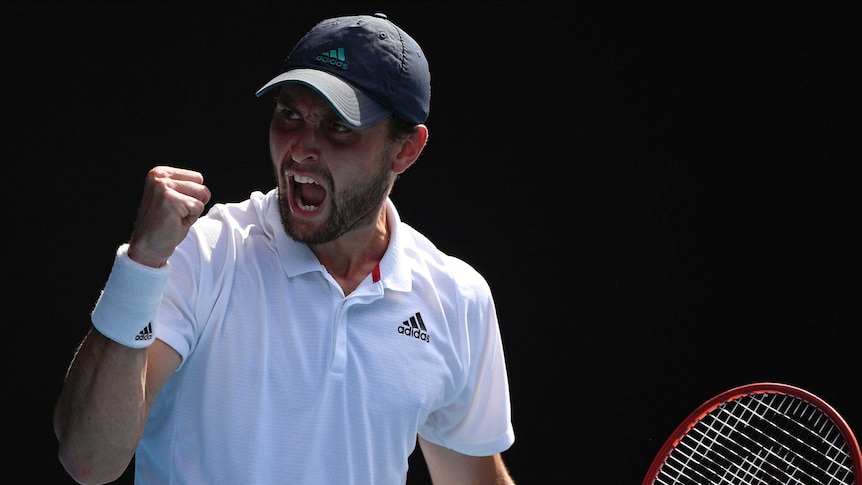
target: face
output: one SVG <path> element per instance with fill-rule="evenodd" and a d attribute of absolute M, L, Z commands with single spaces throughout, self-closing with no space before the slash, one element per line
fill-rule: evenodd
<path fill-rule="evenodd" d="M 270 128 L 270 150 L 277 182 L 282 223 L 288 235 L 298 241 L 313 245 L 329 242 L 353 229 L 367 226 L 374 223 L 396 177 L 392 167 L 398 145 L 389 138 L 388 120 L 384 120 L 368 128 L 354 128 L 344 124 L 324 99 L 307 87 L 297 84 L 284 84 L 280 90 Z"/>

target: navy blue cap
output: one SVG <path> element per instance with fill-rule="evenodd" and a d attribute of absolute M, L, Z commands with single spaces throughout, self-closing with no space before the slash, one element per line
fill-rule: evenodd
<path fill-rule="evenodd" d="M 255 93 L 258 97 L 275 87 L 288 82 L 297 82 L 307 85 L 322 95 L 339 115 L 345 123 L 357 127 L 370 126 L 393 113 L 410 124 L 421 124 L 427 120 L 430 108 L 430 73 L 426 57 L 416 41 L 382 13 L 371 15 L 346 16 L 320 21 L 299 41 L 284 61 L 281 71 Z"/>

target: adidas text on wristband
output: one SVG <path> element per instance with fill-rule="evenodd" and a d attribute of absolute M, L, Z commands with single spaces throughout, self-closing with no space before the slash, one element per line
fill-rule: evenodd
<path fill-rule="evenodd" d="M 102 334 L 118 343 L 135 348 L 145 348 L 154 341 L 156 334 L 156 319 L 166 281 L 170 271 L 169 264 L 159 268 L 154 268 L 137 263 L 127 256 L 128 244 L 123 244 L 118 249 L 110 275 L 91 315 L 93 325 Z"/>

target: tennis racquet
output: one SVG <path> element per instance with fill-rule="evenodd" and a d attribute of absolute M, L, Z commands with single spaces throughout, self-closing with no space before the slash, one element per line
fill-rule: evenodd
<path fill-rule="evenodd" d="M 862 483 L 862 457 L 858 443 L 850 427 L 834 408 L 817 396 L 800 388 L 780 383 L 764 382 L 745 385 L 725 391 L 702 404 L 681 423 L 667 440 L 654 459 L 642 485 L 779 484 L 832 485 Z"/>

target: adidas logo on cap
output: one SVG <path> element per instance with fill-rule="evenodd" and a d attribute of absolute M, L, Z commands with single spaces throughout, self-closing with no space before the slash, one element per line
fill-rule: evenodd
<path fill-rule="evenodd" d="M 314 60 L 335 66 L 344 70 L 348 70 L 348 64 L 346 61 L 345 52 L 343 48 L 338 48 L 336 49 L 332 49 L 316 56 Z"/>

